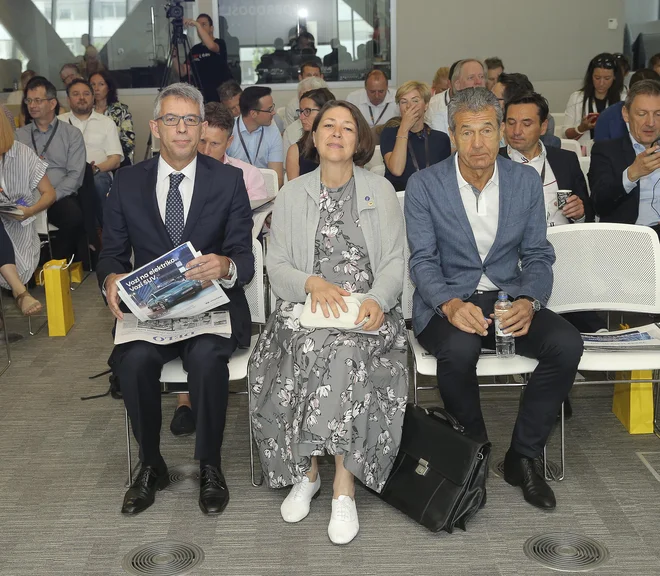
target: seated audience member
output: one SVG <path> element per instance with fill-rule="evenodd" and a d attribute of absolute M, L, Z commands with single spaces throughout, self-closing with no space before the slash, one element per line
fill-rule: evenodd
<path fill-rule="evenodd" d="M 26 286 L 38 265 L 41 246 L 34 220 L 28 221 L 31 217 L 47 209 L 55 200 L 55 192 L 46 174 L 47 163 L 41 159 L 27 146 L 15 139 L 14 128 L 4 115 L 0 115 L 0 151 L 2 171 L 0 182 L 0 202 L 18 203 L 21 214 L 16 216 L 0 213 L 0 287 L 11 290 L 18 307 L 24 315 L 31 315 L 41 311 L 41 304 L 28 293 Z M 34 191 L 39 191 L 39 197 L 35 203 Z"/>
<path fill-rule="evenodd" d="M 299 83 L 297 89 L 297 96 L 290 99 L 286 106 L 284 120 L 287 127 L 298 118 L 296 110 L 298 109 L 299 101 L 301 95 L 309 90 L 322 87 L 328 87 L 325 83 L 321 86 L 300 85 L 302 81 L 308 78 L 316 78 L 323 80 L 324 76 L 320 64 L 313 61 L 307 61 L 300 65 L 300 71 L 298 75 Z"/>
<path fill-rule="evenodd" d="M 269 168 L 275 170 L 278 175 L 279 187 L 283 182 L 283 159 L 282 138 L 277 127 L 273 123 L 275 108 L 271 94 L 271 89 L 263 86 L 249 86 L 241 93 L 239 101 L 241 115 L 235 123 L 233 131 L 233 140 L 227 152 L 229 156 L 246 162 L 258 168 Z"/>
<path fill-rule="evenodd" d="M 239 100 L 242 89 L 239 83 L 235 80 L 228 80 L 219 86 L 217 90 L 218 94 L 219 102 L 228 108 L 234 118 L 238 118 L 240 115 L 240 111 Z"/>
<path fill-rule="evenodd" d="M 599 115 L 594 128 L 594 141 L 615 139 L 627 136 L 628 132 L 628 128 L 626 123 L 623 118 L 622 111 L 624 105 L 624 101 L 620 101 L 608 107 Z M 643 80 L 653 80 L 660 81 L 660 75 L 652 69 L 642 69 L 635 72 L 630 79 L 629 87 L 631 87 L 637 82 Z"/>
<path fill-rule="evenodd" d="M 454 71 L 456 67 L 461 61 L 460 60 L 453 63 L 449 69 L 447 87 L 444 92 L 437 92 L 431 97 L 425 118 L 425 122 L 436 130 L 438 125 L 442 126 L 446 126 L 446 109 L 450 99 L 453 94 L 453 90 L 451 80 Z M 434 122 L 435 117 L 439 118 Z"/>
<path fill-rule="evenodd" d="M 59 229 L 52 237 L 52 251 L 54 258 L 69 260 L 74 253 L 78 254 L 80 241 L 84 233 L 83 214 L 77 194 L 83 182 L 86 165 L 86 156 L 85 145 L 81 131 L 68 123 L 58 120 L 56 113 L 58 105 L 56 87 L 45 78 L 36 76 L 27 83 L 25 104 L 33 122 L 16 130 L 16 139 L 31 148 L 47 165 L 46 174 L 56 193 L 56 199 L 47 212 L 48 221 Z"/>
<path fill-rule="evenodd" d="M 430 88 L 424 83 L 409 80 L 397 89 L 395 101 L 399 107 L 401 120 L 399 128 L 385 128 L 381 134 L 380 149 L 383 156 L 386 169 L 385 176 L 397 191 L 405 190 L 408 179 L 414 173 L 442 161 L 451 154 L 451 143 L 446 133 L 433 130 L 424 123 L 424 117 L 430 98 Z"/>
<path fill-rule="evenodd" d="M 434 96 L 448 90 L 450 84 L 449 77 L 449 67 L 439 67 L 434 76 L 431 88 L 432 95 Z"/>
<path fill-rule="evenodd" d="M 117 128 L 122 148 L 124 159 L 123 165 L 128 165 L 131 163 L 130 159 L 135 147 L 135 135 L 133 124 L 132 116 L 127 105 L 119 102 L 116 84 L 109 72 L 103 70 L 92 75 L 89 80 L 94 93 L 94 109 L 98 114 L 102 114 L 112 119 Z"/>
<path fill-rule="evenodd" d="M 617 64 L 620 68 L 623 80 L 623 84 L 626 90 L 629 88 L 630 81 L 633 73 L 629 62 L 625 55 L 619 52 L 620 53 L 614 53 L 613 55 Z"/>
<path fill-rule="evenodd" d="M 591 198 L 600 221 L 643 225 L 651 227 L 660 234 L 660 194 L 657 198 L 655 190 L 660 180 L 660 146 L 655 142 L 660 136 L 660 123 L 657 119 L 660 114 L 660 82 L 653 80 L 642 80 L 631 86 L 622 109 L 623 118 L 628 124 L 629 134 L 617 139 L 595 142 L 591 152 L 591 161 L 588 175 L 592 193 Z"/>
<path fill-rule="evenodd" d="M 26 70 L 21 74 L 20 79 L 19 89 L 12 92 L 8 95 L 6 103 L 8 105 L 20 105 L 24 97 L 24 91 L 28 83 L 32 78 L 36 76 L 36 72 L 32 70 Z"/>
<path fill-rule="evenodd" d="M 518 95 L 527 93 L 534 92 L 534 88 L 531 82 L 525 74 L 519 73 L 501 73 L 491 91 L 495 94 L 502 109 L 504 110 L 506 104 L 509 100 Z M 550 113 L 547 118 L 548 122 L 546 131 L 541 136 L 541 140 L 546 147 L 561 148 L 561 141 L 559 137 L 554 136 L 555 120 Z M 501 146 L 507 144 L 502 141 Z"/>
<path fill-rule="evenodd" d="M 285 155 L 291 145 L 299 141 L 303 134 L 303 128 L 300 116 L 299 118 L 299 106 L 295 111 L 297 119 L 286 127 L 283 134 L 283 148 Z M 318 77 L 310 77 L 301 81 L 298 85 L 299 100 L 306 92 L 323 88 L 327 88 L 327 83 L 322 79 Z"/>
<path fill-rule="evenodd" d="M 583 147 L 594 137 L 593 130 L 599 114 L 603 112 L 606 108 L 620 101 L 625 94 L 620 68 L 617 64 L 613 55 L 608 53 L 601 53 L 591 60 L 585 75 L 582 88 L 570 95 L 565 112 L 565 122 L 569 126 L 560 137 L 577 140 Z"/>
<path fill-rule="evenodd" d="M 476 367 L 482 347 L 494 349 L 493 309 L 500 289 L 513 299 L 512 308 L 501 318 L 500 329 L 514 336 L 516 353 L 539 361 L 522 398 L 509 449 L 504 460 L 504 480 L 522 489 L 525 500 L 538 508 L 553 509 L 556 505 L 554 493 L 543 477 L 537 473 L 534 460 L 541 455 L 561 405 L 573 384 L 583 346 L 579 332 L 562 318 L 544 307 L 552 292 L 554 251 L 546 236 L 546 218 L 541 181 L 533 170 L 498 156 L 503 113 L 494 94 L 481 87 L 459 91 L 449 103 L 449 130 L 457 154 L 411 177 L 406 188 L 405 213 L 410 255 L 410 274 L 416 287 L 413 298 L 413 329 L 422 346 L 437 358 L 437 382 L 446 409 L 464 426 L 467 433 L 484 442 L 488 438 L 481 410 Z"/>
<path fill-rule="evenodd" d="M 242 175 L 237 170 L 197 152 L 197 147 L 203 130 L 204 106 L 201 91 L 187 84 L 177 83 L 166 87 L 157 96 L 150 128 L 154 137 L 161 140 L 159 156 L 118 171 L 107 205 L 107 221 L 103 233 L 103 247 L 97 267 L 98 284 L 104 291 L 110 311 L 118 320 L 123 317 L 115 281 L 188 240 L 202 255 L 188 263 L 187 279 L 205 282 L 218 279 L 230 301 L 220 308 L 230 313 L 232 333 L 230 338 L 206 334 L 168 345 L 137 341 L 117 345 L 113 351 L 113 369 L 120 380 L 123 398 L 140 451 L 141 468 L 125 495 L 121 511 L 128 515 L 138 514 L 154 504 L 156 492 L 169 484 L 168 470 L 160 450 L 161 407 L 160 376 L 163 365 L 180 356 L 187 375 L 187 386 L 191 393 L 193 416 L 196 424 L 195 457 L 200 466 L 199 507 L 205 515 L 216 515 L 222 513 L 230 498 L 221 467 L 221 451 L 227 404 L 229 379 L 228 360 L 236 349 L 250 344 L 250 312 L 242 287 L 251 280 L 254 272 L 251 232 L 252 224 L 250 207 Z"/>
<path fill-rule="evenodd" d="M 279 509 L 285 523 L 301 522 L 309 513 L 311 502 L 321 487 L 318 457 L 327 454 L 334 458 L 335 470 L 332 486 L 332 510 L 327 534 L 334 544 L 348 544 L 359 531 L 354 482 L 356 478 L 373 491 L 381 492 L 399 448 L 408 389 L 406 331 L 398 300 L 402 290 L 404 233 L 402 215 L 394 189 L 382 177 L 361 168 L 374 154 L 373 134 L 358 108 L 345 101 L 328 102 L 315 118 L 308 146 L 316 145 L 321 167 L 286 184 L 275 203 L 267 261 L 268 274 L 274 293 L 278 295 L 277 309 L 270 317 L 250 359 L 249 382 L 251 389 L 250 417 L 261 463 L 270 488 L 293 486 Z M 365 294 L 355 324 L 367 320 L 362 330 L 377 331 L 374 335 L 341 331 L 333 328 L 305 329 L 298 323 L 295 312 L 310 294 L 313 310 L 321 309 L 326 317 L 339 317 L 339 309 L 347 311 L 343 297 L 353 293 Z"/>
<path fill-rule="evenodd" d="M 354 91 L 349 94 L 346 99 L 358 108 L 371 128 L 384 124 L 392 117 L 397 115 L 396 106 L 394 100 L 394 91 L 389 89 L 387 76 L 379 69 L 370 71 L 365 80 L 365 88 Z"/>
<path fill-rule="evenodd" d="M 66 89 L 75 79 L 79 79 L 83 78 L 77 65 L 73 63 L 64 64 L 60 70 L 60 77 Z"/>
<path fill-rule="evenodd" d="M 85 144 L 87 161 L 92 167 L 96 192 L 97 218 L 99 224 L 103 227 L 103 213 L 107 196 L 112 182 L 112 172 L 120 167 L 123 156 L 122 148 L 116 126 L 112 119 L 98 113 L 94 110 L 93 97 L 93 91 L 87 80 L 75 79 L 67 86 L 67 95 L 71 111 L 60 115 L 59 120 L 70 124 L 79 129 L 82 133 Z"/>
<path fill-rule="evenodd" d="M 487 73 L 486 86 L 491 91 L 493 87 L 496 84 L 499 77 L 504 71 L 504 65 L 501 59 L 497 57 L 492 57 L 484 60 L 487 69 Z"/>
<path fill-rule="evenodd" d="M 459 91 L 469 87 L 484 86 L 486 79 L 486 68 L 482 61 L 474 59 L 466 59 L 458 62 L 453 69 L 451 76 L 451 87 L 450 98 Z M 450 101 L 447 97 L 443 96 L 444 101 L 438 100 L 437 108 L 432 113 L 429 118 L 427 114 L 427 124 L 434 130 L 448 133 L 447 104 L 442 107 L 441 103 Z"/>
<path fill-rule="evenodd" d="M 299 120 L 302 124 L 303 133 L 300 139 L 288 148 L 286 159 L 286 170 L 288 179 L 291 180 L 299 176 L 314 171 L 319 165 L 317 150 L 313 145 L 307 147 L 307 143 L 311 136 L 311 130 L 316 116 L 326 103 L 336 98 L 327 88 L 321 88 L 304 93 L 300 101 Z"/>
<path fill-rule="evenodd" d="M 660 75 L 660 53 L 654 55 L 649 59 L 648 68 L 652 69 L 657 73 Z"/>

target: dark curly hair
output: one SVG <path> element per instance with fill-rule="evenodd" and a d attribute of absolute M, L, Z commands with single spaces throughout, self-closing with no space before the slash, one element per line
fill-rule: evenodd
<path fill-rule="evenodd" d="M 108 107 L 109 106 L 119 101 L 117 93 L 117 87 L 116 83 L 113 78 L 107 70 L 100 70 L 93 73 L 89 78 L 90 84 L 93 77 L 98 75 L 102 77 L 108 88 L 108 93 L 106 99 Z"/>

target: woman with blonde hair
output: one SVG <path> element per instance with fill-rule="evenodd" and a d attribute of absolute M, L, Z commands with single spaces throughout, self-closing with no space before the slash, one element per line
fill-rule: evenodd
<path fill-rule="evenodd" d="M 450 84 L 449 71 L 450 71 L 449 67 L 440 67 L 436 72 L 433 79 L 431 89 L 432 95 L 440 94 L 448 89 Z"/>
<path fill-rule="evenodd" d="M 447 133 L 433 130 L 423 121 L 431 96 L 431 91 L 427 84 L 415 81 L 409 81 L 400 86 L 395 95 L 395 102 L 400 107 L 401 122 L 398 127 L 388 127 L 383 130 L 380 137 L 380 145 L 386 169 L 385 176 L 398 192 L 405 190 L 408 178 L 417 171 L 426 168 L 447 158 L 451 153 L 451 144 Z"/>
<path fill-rule="evenodd" d="M 24 315 L 31 315 L 41 311 L 41 304 L 29 294 L 25 285 L 33 274 L 38 264 L 40 251 L 40 244 L 33 217 L 38 213 L 47 209 L 56 200 L 56 194 L 46 174 L 47 163 L 41 160 L 31 148 L 15 140 L 13 128 L 5 116 L 0 113 L 0 205 L 15 205 L 16 214 L 0 209 L 0 286 L 6 289 L 10 289 L 18 307 Z M 40 197 L 34 202 L 34 190 L 39 190 Z"/>

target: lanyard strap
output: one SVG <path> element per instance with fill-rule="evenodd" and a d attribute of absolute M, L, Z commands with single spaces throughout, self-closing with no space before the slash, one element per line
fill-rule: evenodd
<path fill-rule="evenodd" d="M 240 127 L 237 127 L 237 130 L 242 147 L 248 159 L 248 163 L 254 165 L 243 138 L 241 132 Z M 264 134 L 264 128 L 262 125 L 261 130 L 261 134 L 255 156 L 255 162 L 257 161 Z M 238 119 L 237 122 L 238 124 Z"/>
<path fill-rule="evenodd" d="M 368 106 L 369 111 L 372 123 L 374 127 L 379 123 L 387 109 L 389 105 L 389 103 L 387 103 L 379 115 L 377 120 L 374 120 L 374 117 L 373 112 L 371 106 Z"/>
<path fill-rule="evenodd" d="M 56 117 L 56 120 L 53 131 L 46 143 L 41 153 L 38 152 L 36 142 L 34 136 L 34 130 L 31 131 L 31 137 L 32 143 L 35 153 L 43 160 L 45 159 L 45 155 L 56 133 L 59 126 L 59 121 Z"/>
<path fill-rule="evenodd" d="M 416 172 L 420 170 L 418 161 L 412 146 L 410 139 L 408 139 L 407 146 Z M 430 167 L 429 158 L 429 153 L 428 136 L 425 129 L 423 129 L 423 137 L 425 149 L 425 154 L 426 168 Z"/>
<path fill-rule="evenodd" d="M 444 97 L 445 105 L 448 106 L 450 99 L 451 99 L 449 94 L 449 90 L 448 89 L 445 93 Z"/>

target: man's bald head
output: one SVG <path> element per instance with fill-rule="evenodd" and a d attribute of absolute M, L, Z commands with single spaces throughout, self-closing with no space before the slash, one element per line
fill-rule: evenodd
<path fill-rule="evenodd" d="M 365 89 L 367 93 L 369 101 L 375 106 L 380 105 L 384 100 L 387 94 L 388 88 L 388 80 L 386 75 L 380 70 L 372 70 L 367 76 L 365 80 Z"/>

